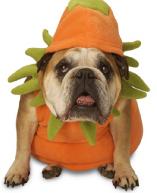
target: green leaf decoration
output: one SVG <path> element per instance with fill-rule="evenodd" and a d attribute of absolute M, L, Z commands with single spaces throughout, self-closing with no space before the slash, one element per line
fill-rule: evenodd
<path fill-rule="evenodd" d="M 111 114 L 115 117 L 116 117 L 120 116 L 120 112 L 115 108 L 114 109 L 113 107 L 112 112 Z"/>
<path fill-rule="evenodd" d="M 91 122 L 82 122 L 81 121 L 80 126 L 87 140 L 90 145 L 95 145 L 96 143 L 96 124 Z"/>
<path fill-rule="evenodd" d="M 36 77 L 37 77 L 37 68 L 36 64 L 30 64 L 32 65 L 28 65 L 21 68 L 14 73 L 8 78 L 8 82 L 10 82 L 10 83 L 18 80 L 29 76 Z"/>
<path fill-rule="evenodd" d="M 12 90 L 12 93 L 16 95 L 22 95 L 30 93 L 34 91 L 40 90 L 40 87 L 37 79 L 36 78 L 32 78 L 32 79 L 19 86 L 18 86 Z"/>
<path fill-rule="evenodd" d="M 135 68 L 139 66 L 139 62 L 135 59 L 131 57 L 127 56 L 125 56 L 125 58 L 127 62 L 127 64 L 131 67 L 135 67 Z"/>
<path fill-rule="evenodd" d="M 124 79 L 123 78 L 122 83 L 121 96 L 122 98 L 131 99 L 139 99 L 143 98 L 147 96 L 146 92 L 144 92 L 133 87 Z"/>
<path fill-rule="evenodd" d="M 52 41 L 52 37 L 49 33 L 48 30 L 44 29 L 46 30 L 43 30 L 43 39 L 45 43 L 49 46 L 50 45 Z"/>
<path fill-rule="evenodd" d="M 34 107 L 38 107 L 44 105 L 45 103 L 45 102 L 42 92 L 40 91 L 36 97 L 31 101 L 30 105 Z"/>
<path fill-rule="evenodd" d="M 109 15 L 109 5 L 102 0 L 72 0 L 69 2 L 68 9 L 69 11 L 73 10 L 75 7 L 79 5 L 85 7 L 99 11 L 104 14 L 107 15 Z"/>
<path fill-rule="evenodd" d="M 64 123 L 60 120 L 55 117 L 55 116 L 51 114 L 51 115 L 48 125 L 48 138 L 49 140 L 53 140 L 59 131 L 62 127 Z"/>
<path fill-rule="evenodd" d="M 146 92 L 149 92 L 150 90 L 150 89 L 144 81 L 145 80 L 141 80 L 143 79 L 136 74 L 132 72 L 129 72 L 129 80 L 126 81 L 130 84 L 130 85 L 135 87 L 136 88 L 137 88 Z"/>
<path fill-rule="evenodd" d="M 139 48 L 141 45 L 141 41 L 136 41 L 132 42 L 124 42 L 123 45 L 123 51 L 129 51 Z"/>
<path fill-rule="evenodd" d="M 45 53 L 45 48 L 30 48 L 28 49 L 27 49 L 25 53 L 27 53 L 25 54 L 31 57 L 37 62 L 40 60 Z"/>

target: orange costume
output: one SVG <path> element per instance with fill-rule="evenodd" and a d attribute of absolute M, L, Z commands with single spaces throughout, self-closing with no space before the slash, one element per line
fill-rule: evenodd
<path fill-rule="evenodd" d="M 47 126 L 50 115 L 51 114 L 47 106 L 41 106 L 36 109 L 39 125 L 36 135 L 35 135 L 32 146 L 32 154 L 39 160 L 48 164 L 56 164 L 67 169 L 79 171 L 80 170 L 86 170 L 96 168 L 104 164 L 111 163 L 113 162 L 113 157 L 114 145 L 112 137 L 109 128 L 109 124 L 113 118 L 111 117 L 102 125 L 97 125 L 96 143 L 97 144 L 93 146 L 89 145 L 84 136 L 78 122 L 72 123 L 64 123 L 64 125 L 58 133 L 54 141 L 49 141 L 47 135 Z M 140 143 L 142 136 L 143 131 L 141 119 L 137 104 L 135 100 L 131 100 L 131 126 L 130 124 L 131 129 L 131 145 L 130 154 L 132 154 L 137 148 Z"/>
<path fill-rule="evenodd" d="M 42 105 L 36 108 L 36 112 L 39 125 L 32 144 L 32 154 L 40 160 L 48 164 L 55 164 L 73 170 L 86 170 L 98 167 L 105 164 L 113 162 L 114 143 L 110 131 L 110 123 L 113 119 L 112 114 L 103 125 L 96 124 L 96 144 L 93 146 L 89 145 L 83 134 L 79 122 L 66 122 L 58 132 L 54 140 L 50 141 L 47 136 L 48 124 L 51 114 L 51 113 L 46 105 Z M 71 0 L 62 17 L 52 41 L 48 37 L 47 41 L 49 46 L 45 49 L 36 49 L 37 59 L 39 54 L 44 51 L 43 53 L 54 52 L 68 48 L 79 47 L 89 48 L 93 47 L 109 53 L 114 53 L 122 56 L 124 51 L 133 49 L 130 43 L 123 45 L 119 34 L 118 25 L 111 9 L 103 0 Z M 139 85 L 139 78 L 132 73 L 130 77 L 134 81 L 125 83 L 122 90 L 125 91 L 125 94 L 130 95 L 133 99 L 131 99 L 131 113 L 130 118 L 131 122 L 130 126 L 131 132 L 131 136 L 130 140 L 131 144 L 130 153 L 131 154 L 136 150 L 141 140 L 143 132 L 141 119 L 136 100 L 135 99 L 146 96 L 144 92 L 139 91 L 139 89 L 147 91 L 148 90 L 142 81 Z M 18 71 L 9 78 L 10 83 L 11 82 L 28 75 L 31 70 L 33 79 L 16 88 L 11 91 L 15 94 L 26 94 L 30 90 L 31 92 L 39 89 L 38 85 L 34 86 L 37 82 L 35 72 L 36 74 L 36 67 L 31 65 Z M 133 58 L 127 57 L 129 63 L 133 66 L 137 65 L 137 62 Z M 32 49 L 30 55 L 33 57 L 35 50 Z M 135 96 L 134 98 L 131 91 L 135 91 Z M 135 45 L 136 49 L 139 45 Z M 26 70 L 24 74 L 22 70 Z M 128 89 L 124 88 L 125 85 Z M 138 91 L 134 88 L 138 88 Z"/>

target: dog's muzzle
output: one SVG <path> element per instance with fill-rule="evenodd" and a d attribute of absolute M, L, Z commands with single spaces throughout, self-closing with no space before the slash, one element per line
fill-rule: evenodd
<path fill-rule="evenodd" d="M 77 83 L 80 84 L 80 95 L 76 100 L 76 104 L 79 106 L 85 106 L 89 107 L 95 105 L 95 99 L 91 96 L 93 96 L 92 89 L 89 89 L 89 85 L 93 86 L 92 85 L 92 84 L 95 78 L 96 78 L 94 72 L 91 70 L 87 68 L 83 69 L 82 69 L 77 72 L 75 76 L 76 80 Z"/>
<path fill-rule="evenodd" d="M 101 97 L 99 91 L 98 93 L 97 77 L 94 71 L 88 68 L 83 68 L 76 72 L 74 76 L 73 77 L 74 85 L 71 90 L 71 99 L 70 104 L 71 102 L 70 108 L 69 108 L 67 113 L 66 114 L 66 119 L 69 120 L 67 119 L 73 120 L 77 118 L 84 120 L 89 120 L 101 123 L 102 124 L 103 123 L 105 118 L 104 117 L 101 112 L 100 104 L 101 102 Z"/>

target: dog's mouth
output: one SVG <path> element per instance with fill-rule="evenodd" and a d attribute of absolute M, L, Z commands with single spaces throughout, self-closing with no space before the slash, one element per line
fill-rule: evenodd
<path fill-rule="evenodd" d="M 96 94 L 92 92 L 84 90 L 84 91 L 79 94 L 78 94 L 74 96 L 72 102 L 69 108 L 67 109 L 66 114 L 65 114 L 63 119 L 66 120 L 74 120 L 78 118 L 83 120 L 85 119 L 92 120 L 101 124 L 103 124 L 104 120 L 104 117 L 101 112 L 98 103 L 98 99 Z"/>
<path fill-rule="evenodd" d="M 86 91 L 82 93 L 77 97 L 79 98 L 76 98 L 75 105 L 77 105 L 79 107 L 86 107 L 84 108 L 88 107 L 92 107 L 96 106 L 96 102 L 94 98 L 87 92 Z"/>
<path fill-rule="evenodd" d="M 103 124 L 106 120 L 110 114 L 110 111 L 102 112 L 101 107 L 101 101 L 99 100 L 99 96 L 97 90 L 89 90 L 91 89 L 85 90 L 85 89 L 81 92 L 77 92 L 77 90 L 76 89 L 72 96 L 71 102 L 67 108 L 64 115 L 60 118 L 64 121 L 71 121 L 80 120 L 84 121 L 85 120 L 94 122 L 98 122 L 99 124 Z"/>

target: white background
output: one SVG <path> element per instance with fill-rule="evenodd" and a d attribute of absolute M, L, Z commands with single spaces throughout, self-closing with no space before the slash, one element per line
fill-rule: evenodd
<path fill-rule="evenodd" d="M 68 0 L 0 0 L 0 98 L 0 105 L 1 129 L 0 138 L 0 192 L 21 192 L 26 193 L 36 191 L 34 192 L 72 193 L 88 192 L 93 193 L 97 192 L 100 193 L 122 192 L 124 190 L 114 190 L 110 180 L 101 177 L 96 170 L 80 173 L 76 173 L 64 170 L 60 178 L 48 181 L 42 179 L 41 172 L 45 165 L 31 159 L 31 174 L 29 182 L 25 186 L 12 189 L 7 189 L 3 184 L 3 178 L 14 158 L 16 143 L 16 136 L 15 121 L 19 97 L 11 95 L 10 91 L 16 83 L 11 85 L 6 81 L 8 76 L 17 69 L 27 64 L 31 64 L 33 60 L 24 54 L 25 49 L 33 46 L 40 47 L 44 46 L 41 36 L 42 31 L 45 27 L 53 34 L 64 9 L 68 2 Z M 142 42 L 142 47 L 138 50 L 130 52 L 130 56 L 135 56 L 140 62 L 140 67 L 136 70 L 145 80 L 149 84 L 151 91 L 146 99 L 140 100 L 139 104 L 142 116 L 144 127 L 144 136 L 141 144 L 134 156 L 132 158 L 132 164 L 138 175 L 140 180 L 140 187 L 134 190 L 138 193 L 146 193 L 156 191 L 157 153 L 156 149 L 157 145 L 157 129 L 156 125 L 157 105 L 155 98 L 157 98 L 157 47 L 157 23 L 155 18 L 157 18 L 157 7 L 155 0 L 106 0 L 111 6 L 119 23 L 120 31 L 123 41 L 133 41 L 139 38 Z"/>

